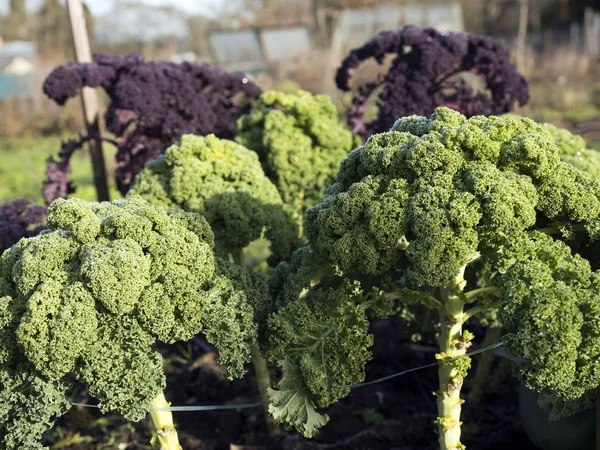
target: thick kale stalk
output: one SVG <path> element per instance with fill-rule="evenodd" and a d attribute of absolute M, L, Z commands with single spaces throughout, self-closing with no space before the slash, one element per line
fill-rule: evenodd
<path fill-rule="evenodd" d="M 150 416 L 154 427 L 155 433 L 151 441 L 152 446 L 161 450 L 182 450 L 175 427 L 172 416 L 172 413 L 167 409 L 170 405 L 170 403 L 166 401 L 164 394 L 160 393 L 150 404 Z"/>
<path fill-rule="evenodd" d="M 337 86 L 344 91 L 351 90 L 350 81 L 355 70 L 365 61 L 372 58 L 382 65 L 387 55 L 395 56 L 387 74 L 357 87 L 352 104 L 347 113 L 348 122 L 353 132 L 360 134 L 365 139 L 372 134 L 388 131 L 397 118 L 414 114 L 429 116 L 437 106 L 449 106 L 467 116 L 499 114 L 511 111 L 517 102 L 521 107 L 529 101 L 527 83 L 511 63 L 508 48 L 499 41 L 486 36 L 473 36 L 452 32 L 440 32 L 432 28 L 419 28 L 412 25 L 397 30 L 382 32 L 359 48 L 353 49 L 343 62 L 336 75 Z M 369 123 L 365 119 L 368 103 L 376 103 L 378 110 L 377 118 Z M 486 84 L 483 89 L 478 88 L 479 81 L 465 80 L 465 74 Z M 376 101 L 371 97 L 378 94 Z"/>
<path fill-rule="evenodd" d="M 595 240 L 600 236 L 600 181 L 561 160 L 555 137 L 546 127 L 524 118 L 478 116 L 470 118 L 448 108 L 436 108 L 430 119 L 414 116 L 399 119 L 389 132 L 371 136 L 365 144 L 351 152 L 341 165 L 335 183 L 328 188 L 321 202 L 305 213 L 305 229 L 312 251 L 304 251 L 290 264 L 279 266 L 272 284 L 284 306 L 270 319 L 275 356 L 285 371 L 277 390 L 270 395 L 273 417 L 312 437 L 326 421 L 315 409 L 327 406 L 348 393 L 351 385 L 364 376 L 364 365 L 369 357 L 368 322 L 364 312 L 386 315 L 385 301 L 398 300 L 408 306 L 417 304 L 439 312 L 439 381 L 437 422 L 440 450 L 465 449 L 461 441 L 460 392 L 471 361 L 465 354 L 473 336 L 464 326 L 470 319 L 493 311 L 507 330 L 504 340 L 507 351 L 519 362 L 515 369 L 527 386 L 540 392 L 550 392 L 562 400 L 577 400 L 600 385 L 600 320 L 600 277 Z M 322 263 L 332 268 L 340 281 L 333 284 L 327 278 L 315 284 Z M 348 289 L 360 280 L 363 289 Z"/>
<path fill-rule="evenodd" d="M 465 302 L 461 293 L 466 283 L 463 277 L 464 273 L 463 267 L 456 279 L 440 290 L 440 300 L 443 306 L 440 312 L 440 329 L 439 344 L 440 352 L 436 356 L 439 361 L 439 389 L 437 393 L 438 415 L 437 419 L 440 448 L 456 450 L 463 448 L 461 443 L 460 416 L 462 401 L 460 397 L 461 388 L 465 377 L 470 366 L 470 359 L 465 356 L 466 350 L 470 344 L 471 335 L 462 331 Z"/>
<path fill-rule="evenodd" d="M 115 136 L 115 140 L 105 139 L 117 145 L 117 186 L 123 195 L 128 191 L 136 174 L 141 171 L 145 163 L 156 158 L 181 135 L 188 133 L 204 135 L 213 133 L 220 137 L 233 137 L 238 117 L 249 111 L 252 101 L 260 95 L 261 89 L 240 72 L 230 73 L 218 67 L 200 64 L 146 61 L 139 55 L 134 54 L 122 57 L 96 54 L 92 64 L 70 64 L 58 67 L 46 78 L 43 88 L 46 94 L 60 105 L 77 95 L 83 87 L 101 87 L 111 99 L 105 114 L 106 129 Z M 58 160 L 48 159 L 47 180 L 44 186 L 44 197 L 48 203 L 57 198 L 64 197 L 75 189 L 68 180 L 71 155 L 87 141 L 104 138 L 99 136 L 84 136 L 80 139 L 64 142 Z"/>
<path fill-rule="evenodd" d="M 267 427 L 270 434 L 273 435 L 279 434 L 281 431 L 278 425 L 269 414 L 268 407 L 268 393 L 272 386 L 268 363 L 258 343 L 254 343 L 252 347 L 252 361 L 259 390 L 261 400 L 265 405 L 265 414 Z"/>

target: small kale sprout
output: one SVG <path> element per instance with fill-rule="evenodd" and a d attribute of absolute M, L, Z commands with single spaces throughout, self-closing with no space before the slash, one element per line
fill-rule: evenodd
<path fill-rule="evenodd" d="M 271 393 L 271 407 L 276 418 L 310 436 L 325 422 L 314 407 L 324 406 L 343 395 L 363 372 L 364 357 L 352 362 L 353 373 L 339 373 L 329 357 L 337 354 L 364 355 L 370 340 L 357 338 L 367 330 L 341 331 L 343 338 L 336 342 L 336 328 L 322 336 L 314 332 L 338 314 L 334 325 L 359 324 L 358 311 L 386 315 L 385 301 L 424 305 L 440 314 L 438 363 L 439 387 L 437 391 L 439 449 L 444 450 L 465 449 L 461 439 L 461 388 L 471 363 L 466 353 L 474 336 L 465 327 L 471 317 L 495 311 L 506 329 L 505 347 L 515 359 L 516 372 L 529 388 L 568 400 L 577 399 L 600 385 L 600 362 L 597 358 L 600 346 L 600 273 L 594 260 L 585 258 L 586 251 L 593 254 L 600 236 L 600 181 L 562 161 L 553 135 L 544 127 L 527 118 L 467 116 L 441 106 L 429 118 L 414 116 L 399 119 L 389 132 L 373 135 L 343 161 L 334 184 L 329 186 L 321 202 L 305 212 L 305 231 L 318 268 L 312 260 L 296 262 L 297 269 L 282 266 L 272 284 L 275 289 L 292 290 L 282 297 L 287 303 L 271 319 L 278 350 L 277 357 L 285 372 L 279 387 Z M 354 285 L 354 295 L 343 295 L 358 308 L 335 309 L 339 299 L 321 300 L 327 289 L 343 289 Z M 335 285 L 324 284 L 322 274 L 329 270 L 342 280 Z M 358 288 L 355 282 L 369 282 L 374 289 Z M 317 351 L 327 349 L 322 358 Z"/>
<path fill-rule="evenodd" d="M 287 258 L 298 245 L 298 228 L 290 214 L 286 211 L 276 187 L 265 175 L 255 153 L 234 142 L 218 138 L 213 135 L 205 136 L 184 135 L 159 158 L 147 164 L 143 171 L 137 176 L 131 193 L 140 195 L 152 204 L 165 207 L 177 206 L 188 212 L 200 213 L 208 220 L 215 234 L 217 255 L 227 258 L 231 254 L 236 262 L 241 251 L 251 242 L 261 237 L 263 230 L 271 243 L 271 262 L 276 263 Z"/>
<path fill-rule="evenodd" d="M 475 36 L 452 32 L 441 32 L 431 28 L 419 28 L 415 26 L 407 26 L 394 31 L 383 31 L 361 47 L 353 49 L 337 70 L 336 81 L 338 88 L 344 91 L 350 91 L 350 81 L 355 70 L 365 61 L 372 58 L 381 65 L 389 54 L 394 56 L 391 66 L 386 75 L 357 87 L 347 118 L 352 131 L 361 135 L 365 139 L 373 134 L 388 131 L 397 118 L 416 114 L 428 117 L 437 106 L 447 106 L 457 110 L 466 116 L 500 114 L 511 111 L 516 103 L 522 106 L 529 101 L 528 84 L 511 63 L 508 48 L 498 40 L 485 36 Z M 366 123 L 365 113 L 369 103 L 376 94 L 378 111 L 377 119 Z M 478 90 L 476 84 L 467 82 L 461 75 L 470 73 L 480 79 L 485 85 L 484 90 Z"/>
<path fill-rule="evenodd" d="M 115 56 L 95 54 L 93 64 L 69 64 L 57 67 L 44 81 L 43 92 L 60 105 L 77 95 L 83 87 L 101 87 L 111 99 L 105 116 L 106 128 L 117 140 L 96 136 L 87 135 L 64 142 L 58 160 L 49 157 L 44 195 L 48 203 L 73 191 L 74 187 L 68 182 L 71 155 L 85 143 L 91 140 L 102 139 L 117 146 L 117 160 L 116 181 L 119 189 L 123 195 L 129 190 L 135 176 L 143 167 L 145 163 L 158 157 L 183 134 L 190 133 L 205 135 L 213 133 L 220 137 L 231 138 L 235 134 L 237 117 L 249 111 L 252 101 L 260 95 L 261 89 L 245 75 L 239 72 L 230 72 L 204 63 L 200 64 L 146 61 L 141 55 Z"/>
<path fill-rule="evenodd" d="M 236 141 L 257 153 L 266 174 L 276 186 L 284 202 L 294 208 L 300 221 L 305 209 L 315 204 L 320 200 L 325 189 L 334 179 L 340 162 L 360 141 L 339 122 L 337 112 L 329 97 L 322 95 L 313 96 L 310 92 L 285 93 L 270 91 L 264 93 L 259 97 L 257 109 L 239 119 Z"/>
<path fill-rule="evenodd" d="M 0 206 L 0 255 L 7 249 L 24 237 L 31 237 L 36 235 L 44 228 L 46 212 L 46 207 L 38 205 L 32 205 L 28 199 L 20 199 L 8 202 Z"/>
<path fill-rule="evenodd" d="M 81 382 L 97 401 L 101 410 L 118 412 L 130 421 L 140 421 L 149 411 L 156 429 L 152 444 L 164 450 L 180 450 L 170 411 L 163 410 L 168 406 L 163 393 L 166 381 L 161 355 L 153 348 L 157 341 L 168 343 L 189 339 L 201 331 L 219 349 L 221 362 L 228 365 L 230 377 L 241 376 L 257 334 L 252 307 L 244 292 L 238 290 L 230 279 L 215 272 L 212 232 L 206 220 L 199 215 L 153 207 L 137 196 L 110 203 L 87 203 L 79 199 L 57 200 L 48 209 L 48 229 L 31 238 L 23 239 L 4 253 L 0 260 L 0 436 L 1 447 L 8 450 L 42 448 L 39 441 L 56 417 L 65 413 L 70 407 L 69 395 L 75 382 Z"/>

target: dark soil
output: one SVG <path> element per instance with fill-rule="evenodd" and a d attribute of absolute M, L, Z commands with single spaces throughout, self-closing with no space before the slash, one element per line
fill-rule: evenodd
<path fill-rule="evenodd" d="M 435 366 L 381 383 L 353 389 L 351 395 L 326 409 L 331 421 L 314 439 L 308 440 L 288 431 L 275 438 L 268 438 L 262 408 L 216 411 L 174 413 L 182 446 L 186 450 L 255 450 L 272 449 L 293 450 L 326 449 L 356 449 L 437 450 L 437 439 L 433 422 L 437 416 L 435 398 L 431 392 L 437 390 L 437 372 Z M 519 384 L 513 377 L 507 360 L 496 356 L 488 381 L 487 392 L 477 406 L 467 403 L 463 407 L 463 442 L 470 450 L 534 449 L 524 432 L 519 418 L 517 393 Z M 251 371 L 243 380 L 227 381 L 221 368 L 215 363 L 215 356 L 198 338 L 191 347 L 191 355 L 187 353 L 189 364 L 174 357 L 182 352 L 176 347 L 164 348 L 165 356 L 170 363 L 166 395 L 174 405 L 200 405 L 232 403 L 249 403 L 258 401 L 258 393 Z M 149 449 L 150 428 L 147 422 L 131 425 L 116 417 L 102 415 L 95 409 L 76 408 L 63 417 L 50 435 L 49 444 L 56 444 L 52 449 Z M 376 322 L 372 328 L 375 338 L 372 361 L 367 366 L 367 381 L 408 369 L 434 362 L 434 352 L 422 348 L 416 351 L 408 339 L 402 337 L 397 323 L 391 320 Z M 470 387 L 468 376 L 462 397 L 468 398 Z M 480 354 L 473 357 L 473 375 Z"/>

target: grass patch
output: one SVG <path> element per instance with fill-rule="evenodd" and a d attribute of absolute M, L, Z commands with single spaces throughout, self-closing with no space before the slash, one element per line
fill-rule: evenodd
<path fill-rule="evenodd" d="M 0 156 L 1 160 L 0 169 L 0 203 L 21 198 L 28 198 L 36 203 L 43 203 L 42 190 L 42 183 L 45 178 L 44 172 L 47 158 L 53 154 L 57 154 L 60 148 L 60 137 L 31 137 L 27 136 L 15 138 L 0 137 Z M 75 196 L 90 201 L 95 201 L 96 197 L 89 155 L 86 148 L 82 151 L 78 151 L 71 160 L 72 166 L 71 179 L 75 184 L 77 188 Z M 116 148 L 105 144 L 104 151 L 109 177 L 111 199 L 122 197 L 116 189 L 114 181 L 114 169 Z"/>

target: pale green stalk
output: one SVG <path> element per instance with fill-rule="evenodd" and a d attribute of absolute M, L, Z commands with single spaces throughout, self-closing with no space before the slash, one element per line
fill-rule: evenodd
<path fill-rule="evenodd" d="M 274 435 L 279 434 L 281 431 L 278 425 L 274 421 L 268 410 L 268 406 L 269 402 L 267 394 L 268 389 L 271 387 L 271 383 L 269 371 L 266 359 L 263 356 L 257 344 L 256 343 L 251 346 L 251 355 L 256 375 L 257 384 L 259 388 L 261 401 L 263 402 L 264 412 L 265 412 L 266 422 L 269 434 Z"/>
<path fill-rule="evenodd" d="M 150 414 L 155 431 L 150 444 L 157 450 L 182 450 L 175 427 L 171 411 L 165 409 L 171 405 L 166 399 L 162 391 L 150 405 Z"/>
<path fill-rule="evenodd" d="M 436 422 L 438 426 L 440 450 L 461 450 L 465 448 L 461 441 L 461 423 L 460 418 L 462 401 L 460 394 L 463 381 L 470 364 L 470 359 L 465 356 L 471 337 L 470 333 L 463 333 L 463 317 L 465 302 L 462 292 L 466 283 L 464 279 L 464 269 L 463 267 L 458 276 L 446 286 L 440 289 L 439 298 L 443 306 L 440 310 L 441 329 L 439 339 L 440 352 L 436 356 L 439 362 L 438 374 L 439 378 L 439 391 L 437 392 L 438 418 Z"/>

